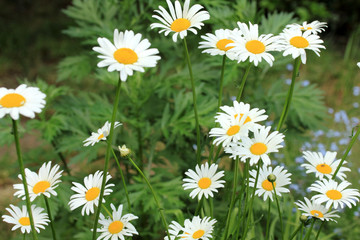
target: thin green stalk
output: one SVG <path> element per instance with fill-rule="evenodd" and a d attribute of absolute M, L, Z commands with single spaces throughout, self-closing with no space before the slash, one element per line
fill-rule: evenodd
<path fill-rule="evenodd" d="M 213 198 L 209 198 L 210 212 L 210 217 L 213 218 L 213 208 L 214 210 L 213 203 Z"/>
<path fill-rule="evenodd" d="M 28 211 L 31 228 L 31 232 L 34 240 L 38 240 L 37 234 L 35 229 L 32 211 L 30 201 L 29 195 L 28 186 L 25 173 L 23 161 L 20 146 L 18 132 L 17 121 L 12 119 L 13 131 L 18 159 L 18 161 L 22 178 L 22 181 L 24 186 L 26 201 L 27 211 Z"/>
<path fill-rule="evenodd" d="M 56 238 L 56 234 L 53 222 L 53 220 L 51 212 L 49 203 L 47 197 L 44 195 L 43 195 L 45 202 L 48 214 L 50 221 L 50 225 L 52 232 L 53 240 L 54 240 L 58 239 Z"/>
<path fill-rule="evenodd" d="M 24 232 L 23 236 L 23 240 L 27 239 L 26 238 L 26 234 Z"/>
<path fill-rule="evenodd" d="M 319 236 L 323 226 L 325 222 L 326 221 L 322 221 L 322 223 L 320 225 L 319 229 L 315 238 L 315 240 L 317 240 Z"/>
<path fill-rule="evenodd" d="M 165 227 L 168 238 L 169 239 L 171 239 L 170 236 L 168 229 L 168 226 L 163 212 L 164 210 L 161 206 L 160 208 L 160 204 L 157 198 L 156 194 L 151 185 L 149 181 L 141 170 L 131 158 L 129 155 L 128 158 L 132 164 L 134 166 L 145 181 L 149 188 L 152 194 L 156 204 L 159 210 L 164 227 Z"/>
<path fill-rule="evenodd" d="M 275 186 L 273 181 L 272 183 L 271 181 L 274 192 L 276 203 L 278 211 L 280 224 L 281 234 L 281 239 L 283 239 L 283 224 L 281 211 L 278 199 L 276 192 Z"/>
<path fill-rule="evenodd" d="M 251 67 L 252 65 L 251 61 L 248 65 L 242 78 L 240 87 L 236 101 L 237 99 L 238 103 L 241 99 L 244 88 L 247 78 L 248 75 Z"/>
<path fill-rule="evenodd" d="M 303 225 L 302 221 L 300 224 L 296 229 L 291 236 L 289 240 L 291 240 L 295 237 L 302 227 Z"/>
<path fill-rule="evenodd" d="M 246 163 L 246 171 L 244 175 L 246 175 L 246 177 L 244 177 L 245 181 L 244 182 L 246 190 L 246 193 L 244 205 L 244 209 L 242 219 L 243 235 L 245 232 L 247 216 L 247 212 L 249 201 L 249 167 L 249 158 Z"/>
<path fill-rule="evenodd" d="M 193 216 L 198 216 L 201 210 L 203 205 L 204 197 L 202 197 L 198 202 L 197 207 L 195 211 L 195 215 Z"/>
<path fill-rule="evenodd" d="M 220 80 L 219 93 L 218 98 L 219 96 L 218 103 L 218 107 L 217 111 L 219 112 L 220 110 L 220 108 L 222 101 L 223 84 L 224 78 L 225 66 L 226 58 L 226 54 L 224 54 L 222 62 L 221 75 Z"/>
<path fill-rule="evenodd" d="M 123 184 L 128 205 L 128 209 L 130 213 L 131 211 L 131 207 L 130 200 L 128 192 L 127 187 L 123 173 L 118 159 L 113 149 L 114 148 L 111 148 L 112 152 L 112 153 L 114 157 L 120 173 Z"/>
<path fill-rule="evenodd" d="M 104 166 L 102 182 L 99 199 L 98 206 L 95 216 L 95 218 L 93 226 L 93 235 L 92 240 L 96 240 L 97 231 L 97 227 L 100 213 L 103 199 L 104 195 L 105 185 L 107 176 L 108 168 L 109 161 L 111 153 L 113 136 L 114 129 L 114 125 L 117 111 L 120 94 L 121 86 L 121 82 L 122 82 L 119 78 L 116 92 L 115 101 L 113 105 L 112 117 L 111 122 L 110 132 L 108 138 L 106 153 L 105 158 L 105 162 Z"/>
<path fill-rule="evenodd" d="M 64 168 L 68 175 L 71 176 L 71 173 L 68 167 L 66 160 L 64 156 L 61 152 L 58 151 L 57 146 L 55 140 L 51 141 L 51 144 L 55 150 L 59 157 L 62 162 L 63 162 Z"/>
<path fill-rule="evenodd" d="M 300 240 L 304 239 L 303 238 L 303 236 L 304 224 L 302 224 L 300 232 Z"/>
<path fill-rule="evenodd" d="M 309 240 L 310 238 L 311 233 L 316 220 L 316 218 L 314 218 L 309 230 L 308 231 L 305 237 L 305 240 Z"/>
<path fill-rule="evenodd" d="M 266 230 L 265 239 L 269 239 L 269 230 L 270 222 L 271 210 L 270 212 L 271 208 L 271 200 L 269 197 L 268 202 L 268 210 L 267 219 Z"/>
<path fill-rule="evenodd" d="M 137 134 L 137 138 L 139 151 L 138 152 L 138 157 L 140 161 L 140 168 L 143 169 L 144 169 L 143 164 L 144 166 L 143 161 L 143 145 L 142 136 L 142 132 L 140 127 L 138 127 L 136 128 Z M 138 121 L 140 121 L 140 117 L 139 116 L 137 117 Z"/>
<path fill-rule="evenodd" d="M 108 215 L 112 218 L 112 215 L 110 211 L 109 211 L 105 205 L 102 205 L 102 207 Z"/>
<path fill-rule="evenodd" d="M 200 166 L 201 162 L 201 152 L 200 133 L 200 129 L 198 113 L 197 108 L 196 92 L 194 80 L 193 75 L 190 58 L 187 45 L 186 38 L 183 39 L 183 40 L 186 56 L 187 63 L 190 77 L 192 90 L 193 98 L 193 104 L 195 119 L 196 128 L 197 140 L 197 152 L 196 156 L 197 162 Z"/>
<path fill-rule="evenodd" d="M 295 80 L 298 74 L 300 68 L 301 62 L 301 60 L 299 56 L 298 58 L 296 58 L 294 62 L 294 66 L 291 83 L 290 87 L 288 92 L 286 101 L 277 127 L 277 131 L 280 131 L 281 128 L 286 119 L 289 109 L 291 102 L 295 84 Z"/>

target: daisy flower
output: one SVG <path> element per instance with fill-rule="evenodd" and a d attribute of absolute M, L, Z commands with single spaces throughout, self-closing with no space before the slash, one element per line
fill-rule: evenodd
<path fill-rule="evenodd" d="M 18 120 L 20 114 L 27 117 L 31 118 L 35 118 L 35 113 L 40 113 L 46 104 L 45 99 L 46 95 L 40 91 L 38 87 L 29 87 L 24 84 L 22 84 L 15 89 L 7 89 L 3 87 L 0 88 L 0 118 L 2 118 L 7 114 L 9 114 L 13 120 Z"/>
<path fill-rule="evenodd" d="M 259 196 L 260 197 L 264 194 L 263 198 L 265 202 L 266 201 L 268 197 L 273 201 L 273 196 L 274 190 L 271 182 L 267 179 L 270 174 L 276 175 L 276 179 L 274 183 L 276 194 L 281 197 L 281 193 L 286 193 L 290 192 L 289 189 L 288 189 L 283 186 L 291 184 L 291 182 L 290 178 L 291 174 L 281 166 L 278 166 L 273 170 L 271 166 L 263 166 L 260 170 L 259 176 L 256 188 L 257 188 L 255 194 Z M 249 179 L 249 186 L 254 187 L 257 173 L 256 170 L 252 170 L 249 175 L 253 176 Z"/>
<path fill-rule="evenodd" d="M 304 157 L 309 163 L 305 163 L 300 166 L 307 168 L 306 173 L 311 173 L 311 172 L 315 173 L 317 178 L 322 179 L 323 179 L 325 175 L 326 177 L 331 178 L 336 170 L 341 161 L 340 159 L 336 160 L 335 161 L 337 152 L 331 152 L 327 151 L 325 155 L 325 156 L 320 152 L 315 152 L 305 151 L 304 153 L 303 151 Z M 350 171 L 350 169 L 345 167 L 340 167 L 340 168 L 336 176 L 341 180 L 345 180 L 346 176 L 344 172 L 346 171 Z M 343 162 L 346 163 L 346 161 Z"/>
<path fill-rule="evenodd" d="M 165 36 L 174 31 L 172 38 L 175 43 L 179 35 L 181 39 L 187 36 L 187 31 L 190 31 L 197 35 L 196 27 L 199 31 L 204 24 L 203 21 L 210 19 L 210 15 L 206 10 L 199 11 L 204 7 L 196 3 L 194 6 L 190 7 L 190 0 L 186 0 L 182 9 L 180 2 L 176 0 L 174 6 L 170 0 L 166 0 L 169 8 L 170 12 L 169 14 L 162 6 L 158 6 L 160 10 L 154 10 L 159 15 L 153 15 L 152 17 L 157 19 L 162 23 L 154 23 L 150 25 L 151 29 L 156 28 L 161 28 L 160 33 L 164 32 Z"/>
<path fill-rule="evenodd" d="M 230 152 L 234 155 L 230 156 L 233 158 L 240 157 L 240 160 L 244 162 L 250 157 L 250 166 L 258 163 L 259 159 L 262 159 L 264 165 L 270 165 L 271 161 L 268 154 L 274 152 L 278 152 L 278 149 L 284 146 L 280 144 L 284 142 L 284 135 L 276 130 L 270 134 L 271 126 L 266 127 L 262 126 L 253 130 L 254 136 L 253 140 L 247 137 L 242 138 L 241 143 L 234 143 L 230 148 Z M 225 151 L 229 152 L 229 147 Z"/>
<path fill-rule="evenodd" d="M 6 210 L 10 213 L 10 217 L 9 215 L 3 215 L 2 217 L 4 222 L 11 223 L 9 224 L 14 224 L 13 228 L 11 230 L 13 231 L 19 228 L 23 234 L 31 232 L 31 228 L 29 216 L 26 206 L 24 205 L 20 208 L 16 206 L 10 204 L 10 208 L 6 208 Z M 48 213 L 42 212 L 45 211 L 43 208 L 37 207 L 33 204 L 31 207 L 35 230 L 39 233 L 41 229 L 45 229 L 45 227 L 50 221 L 47 214 Z"/>
<path fill-rule="evenodd" d="M 207 53 L 213 56 L 220 55 L 226 55 L 229 59 L 234 60 L 235 58 L 235 54 L 229 50 L 234 47 L 228 46 L 226 46 L 230 43 L 234 43 L 234 42 L 230 37 L 232 33 L 232 31 L 228 29 L 219 29 L 215 31 L 215 34 L 209 33 L 205 34 L 207 35 L 203 35 L 200 37 L 206 41 L 199 42 L 200 46 L 199 47 L 200 49 L 204 48 L 206 49 L 201 52 L 203 53 Z"/>
<path fill-rule="evenodd" d="M 311 201 L 305 197 L 305 199 L 304 197 L 305 202 L 300 201 L 300 200 L 294 203 L 299 207 L 299 210 L 303 211 L 305 216 L 309 216 L 313 217 L 318 218 L 323 221 L 333 221 L 337 222 L 331 218 L 338 217 L 340 216 L 333 213 L 335 213 L 338 211 L 333 211 L 329 212 L 329 209 L 325 208 L 324 206 L 313 201 Z"/>
<path fill-rule="evenodd" d="M 126 214 L 122 216 L 123 206 L 124 205 L 120 205 L 117 210 L 112 203 L 111 205 L 112 213 L 112 217 L 106 217 L 100 213 L 100 217 L 99 222 L 103 226 L 96 231 L 101 233 L 97 240 L 105 239 L 106 240 L 111 238 L 111 240 L 116 240 L 118 239 L 125 240 L 125 237 L 130 237 L 134 234 L 139 235 L 135 228 L 130 222 L 131 221 L 139 218 L 132 214 Z"/>
<path fill-rule="evenodd" d="M 144 72 L 144 67 L 155 67 L 161 56 L 155 55 L 160 52 L 155 48 L 149 48 L 151 44 L 147 39 L 141 40 L 142 35 L 139 33 L 136 34 L 132 31 L 119 32 L 117 28 L 114 31 L 114 44 L 110 42 L 107 38 L 98 38 L 98 42 L 100 47 L 93 47 L 93 50 L 101 54 L 97 56 L 102 59 L 97 65 L 99 67 L 108 67 L 108 72 L 119 71 L 121 81 L 126 81 L 128 76 L 132 76 L 134 71 Z"/>
<path fill-rule="evenodd" d="M 170 239 L 167 237 L 169 236 L 164 237 L 164 240 L 172 240 L 178 239 L 176 238 L 179 237 L 180 233 L 181 232 L 183 231 L 183 227 L 177 222 L 176 221 L 172 221 L 168 228 L 169 230 Z"/>
<path fill-rule="evenodd" d="M 320 57 L 320 48 L 326 48 L 322 44 L 323 42 L 318 35 L 313 34 L 309 31 L 302 32 L 300 29 L 284 29 L 280 35 L 281 37 L 279 41 L 283 46 L 283 56 L 292 55 L 293 60 L 294 59 L 300 56 L 303 64 L 307 63 L 306 62 L 306 50 L 311 50 L 315 52 Z"/>
<path fill-rule="evenodd" d="M 73 195 L 69 198 L 71 199 L 69 203 L 70 209 L 73 210 L 81 206 L 83 206 L 81 213 L 84 217 L 84 214 L 89 215 L 94 212 L 94 205 L 98 207 L 100 193 L 102 182 L 103 176 L 103 172 L 97 171 L 94 175 L 92 174 L 84 178 L 84 186 L 79 183 L 73 182 L 73 187 L 70 188 L 77 193 Z M 105 184 L 104 196 L 109 195 L 113 190 L 108 188 L 115 186 L 114 184 Z M 111 177 L 108 173 L 106 177 L 106 183 Z M 103 203 L 105 203 L 105 199 L 103 199 Z"/>
<path fill-rule="evenodd" d="M 360 62 L 358 62 L 357 65 L 360 69 Z"/>
<path fill-rule="evenodd" d="M 326 30 L 323 28 L 327 27 L 327 23 L 325 22 L 320 22 L 316 20 L 317 21 L 310 22 L 312 23 L 307 23 L 307 21 L 303 22 L 303 24 L 301 25 L 296 23 L 287 25 L 286 28 L 299 30 L 306 31 L 310 31 L 311 34 L 317 34 L 322 32 Z"/>
<path fill-rule="evenodd" d="M 184 230 L 183 228 L 184 233 L 180 235 L 182 240 L 193 240 L 197 239 L 208 240 L 212 238 L 211 234 L 214 228 L 214 225 L 217 221 L 214 219 L 210 220 L 210 217 L 206 217 L 202 219 L 198 216 L 194 216 L 192 220 L 186 219 L 184 223 Z"/>
<path fill-rule="evenodd" d="M 344 208 L 346 204 L 350 209 L 353 203 L 354 207 L 359 200 L 360 195 L 359 190 L 355 189 L 345 189 L 352 184 L 347 181 L 342 181 L 340 184 L 335 181 L 331 179 L 327 180 L 325 178 L 321 180 L 318 180 L 309 187 L 309 190 L 320 193 L 310 199 L 320 204 L 326 201 L 326 208 L 330 208 L 333 204 L 334 209 L 340 208 Z"/>
<path fill-rule="evenodd" d="M 209 167 L 209 163 L 205 163 L 200 166 L 196 165 L 196 172 L 190 169 L 185 173 L 189 178 L 183 178 L 184 183 L 183 186 L 185 190 L 190 189 L 195 189 L 190 193 L 190 197 L 194 198 L 198 196 L 199 201 L 203 195 L 207 198 L 209 196 L 213 197 L 213 192 L 218 192 L 218 188 L 224 187 L 225 180 L 218 180 L 224 176 L 224 171 L 220 171 L 216 173 L 218 166 L 217 164 L 213 164 Z"/>
<path fill-rule="evenodd" d="M 38 173 L 33 172 L 26 168 L 25 170 L 25 174 L 28 186 L 30 201 L 32 201 L 38 196 L 42 194 L 49 198 L 52 195 L 57 196 L 55 189 L 61 181 L 60 178 L 63 171 L 59 171 L 60 166 L 56 164 L 51 168 L 51 162 L 43 164 L 40 169 Z M 25 197 L 24 184 L 14 184 L 14 189 L 19 190 L 13 195 L 19 197 L 25 200 L 26 196 Z M 19 178 L 22 179 L 21 175 L 19 175 Z"/>
<path fill-rule="evenodd" d="M 90 145 L 93 146 L 94 144 L 99 142 L 101 140 L 106 140 L 106 138 L 109 134 L 110 133 L 111 123 L 107 121 L 106 122 L 102 128 L 98 129 L 97 133 L 92 132 L 92 134 L 90 137 L 83 141 L 85 147 Z M 115 122 L 114 125 L 114 129 L 123 124 L 119 122 Z"/>
<path fill-rule="evenodd" d="M 268 51 L 278 51 L 281 49 L 277 43 L 278 37 L 271 34 L 263 34 L 259 36 L 258 25 L 256 24 L 252 25 L 249 21 L 249 28 L 245 23 L 237 22 L 239 27 L 240 31 L 234 31 L 232 38 L 236 41 L 228 45 L 234 47 L 229 51 L 235 54 L 239 62 L 245 62 L 248 58 L 250 62 L 254 62 L 255 66 L 264 59 L 271 66 L 273 65 L 274 57 Z"/>

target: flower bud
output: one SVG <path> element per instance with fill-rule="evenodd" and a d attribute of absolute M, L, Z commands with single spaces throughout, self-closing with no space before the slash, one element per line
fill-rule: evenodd
<path fill-rule="evenodd" d="M 120 153 L 121 157 L 125 157 L 130 154 L 131 150 L 130 149 L 125 146 L 127 145 L 122 145 L 124 146 L 119 147 L 121 146 L 118 146 Z"/>
<path fill-rule="evenodd" d="M 276 176 L 274 174 L 270 174 L 269 176 L 268 174 L 267 180 L 270 182 L 275 182 L 276 180 Z"/>

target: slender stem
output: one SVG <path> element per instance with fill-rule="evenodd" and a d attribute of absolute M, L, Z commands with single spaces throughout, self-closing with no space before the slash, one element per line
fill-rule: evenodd
<path fill-rule="evenodd" d="M 316 218 L 314 218 L 309 230 L 308 231 L 305 237 L 305 240 L 309 240 L 310 238 L 311 233 L 316 220 Z"/>
<path fill-rule="evenodd" d="M 247 210 L 249 202 L 249 168 L 249 160 L 248 158 L 246 164 L 245 168 L 245 172 L 246 171 L 244 175 L 246 175 L 246 177 L 244 176 L 245 181 L 244 182 L 244 186 L 246 189 L 246 193 L 244 205 L 244 209 L 242 219 L 243 235 L 245 232 L 246 223 L 247 217 L 246 219 Z"/>
<path fill-rule="evenodd" d="M 26 238 L 26 233 L 24 233 L 23 236 L 23 240 L 27 239 Z"/>
<path fill-rule="evenodd" d="M 162 220 L 164 227 L 165 227 L 168 238 L 169 239 L 171 239 L 170 236 L 168 229 L 168 226 L 163 212 L 164 210 L 161 206 L 160 208 L 160 204 L 156 195 L 156 194 L 149 181 L 141 170 L 131 158 L 129 155 L 128 158 L 132 164 L 137 170 L 141 176 L 142 176 L 149 188 L 152 194 L 156 204 L 159 210 Z"/>
<path fill-rule="evenodd" d="M 137 134 L 138 146 L 139 150 L 138 157 L 140 161 L 140 168 L 143 169 L 144 169 L 143 164 L 144 166 L 143 159 L 143 151 L 142 136 L 142 132 L 140 127 L 137 127 L 136 130 L 137 130 Z M 138 115 L 138 121 L 140 121 L 140 117 Z"/>
<path fill-rule="evenodd" d="M 22 157 L 18 133 L 17 121 L 12 119 L 13 131 L 18 159 L 18 161 L 22 178 L 22 181 L 24 186 L 26 201 L 27 211 L 28 211 L 31 228 L 31 232 L 34 240 L 38 240 L 37 234 L 35 229 L 33 216 L 31 206 L 29 195 L 28 186 L 25 173 L 23 160 Z"/>
<path fill-rule="evenodd" d="M 251 67 L 252 65 L 251 61 L 248 65 L 242 78 L 240 87 L 237 98 L 238 103 L 241 99 L 244 88 L 247 78 L 248 75 Z"/>
<path fill-rule="evenodd" d="M 102 207 L 108 215 L 112 218 L 112 215 L 110 211 L 109 211 L 105 205 L 102 205 Z"/>
<path fill-rule="evenodd" d="M 193 104 L 195 119 L 196 128 L 197 140 L 197 152 L 196 156 L 197 162 L 200 166 L 201 162 L 201 152 L 200 133 L 200 129 L 198 113 L 197 108 L 196 92 L 194 80 L 193 75 L 190 58 L 187 45 L 186 38 L 183 39 L 183 40 L 186 56 L 187 63 L 190 77 L 192 89 L 193 99 Z"/>
<path fill-rule="evenodd" d="M 266 231 L 265 238 L 266 240 L 269 239 L 268 236 L 269 232 L 270 220 L 271 213 L 270 215 L 271 211 L 270 213 L 271 207 L 271 200 L 269 197 L 268 202 L 268 213 L 267 218 Z"/>
<path fill-rule="evenodd" d="M 275 186 L 273 181 L 272 183 L 271 181 L 274 192 L 276 202 L 278 211 L 280 224 L 281 234 L 281 239 L 283 239 L 283 224 L 281 211 L 278 199 L 276 192 Z"/>
<path fill-rule="evenodd" d="M 317 240 L 319 236 L 323 226 L 325 223 L 325 221 L 321 221 L 323 222 L 321 223 L 319 229 L 315 238 L 315 240 Z"/>
<path fill-rule="evenodd" d="M 56 240 L 56 234 L 53 222 L 53 220 L 51 212 L 49 203 L 47 197 L 44 195 L 43 195 L 45 202 L 48 214 L 50 220 L 50 224 L 52 232 L 53 240 Z"/>
<path fill-rule="evenodd" d="M 303 236 L 304 224 L 301 225 L 300 236 L 300 240 L 304 239 L 303 238 Z"/>
<path fill-rule="evenodd" d="M 112 117 L 111 122 L 110 132 L 108 138 L 107 147 L 106 151 L 104 168 L 103 173 L 102 182 L 99 199 L 98 206 L 95 216 L 95 219 L 93 227 L 93 235 L 92 240 L 96 240 L 97 230 L 98 221 L 101 209 L 101 207 L 104 195 L 105 185 L 107 177 L 108 167 L 112 146 L 111 144 L 113 139 L 114 126 L 119 99 L 120 95 L 121 85 L 121 81 L 119 78 L 116 92 L 115 101 L 113 105 Z"/>
<path fill-rule="evenodd" d="M 295 84 L 295 80 L 298 74 L 300 67 L 301 61 L 300 57 L 299 57 L 295 59 L 294 66 L 291 83 L 290 87 L 288 92 L 286 101 L 277 127 L 277 131 L 280 131 L 281 128 L 286 119 L 289 109 L 292 98 L 293 93 Z"/>
<path fill-rule="evenodd" d="M 225 66 L 226 58 L 226 54 L 224 54 L 222 62 L 221 74 L 220 81 L 219 91 L 218 98 L 219 96 L 218 103 L 218 107 L 217 111 L 221 110 L 220 109 L 220 108 L 222 101 L 223 84 L 224 78 Z"/>
<path fill-rule="evenodd" d="M 128 205 L 128 209 L 130 213 L 131 211 L 131 207 L 130 200 L 128 192 L 127 187 L 123 173 L 123 172 L 120 165 L 119 161 L 113 149 L 114 148 L 111 148 L 112 152 L 112 153 L 114 157 L 120 173 L 123 184 Z"/>
<path fill-rule="evenodd" d="M 193 216 L 198 216 L 203 205 L 204 197 L 202 197 L 198 202 L 197 207 L 195 211 L 195 215 Z"/>
<path fill-rule="evenodd" d="M 248 176 L 249 160 L 250 159 L 247 159 L 243 173 L 242 184 L 239 196 L 239 207 L 238 205 L 239 212 L 238 223 L 239 223 L 237 228 L 236 233 L 235 239 L 239 239 L 239 235 L 240 231 L 241 221 L 243 222 L 242 226 L 244 227 L 245 222 L 243 219 L 245 214 L 245 210 L 244 208 L 244 213 L 242 213 L 242 199 L 244 191 L 247 185 Z M 244 204 L 246 205 L 247 199 L 246 199 Z"/>
<path fill-rule="evenodd" d="M 303 223 L 301 222 L 300 224 L 296 229 L 291 236 L 289 240 L 292 240 L 297 234 L 300 230 L 301 228 L 302 230 Z"/>
<path fill-rule="evenodd" d="M 51 141 L 51 144 L 56 151 L 56 152 L 58 155 L 61 161 L 63 162 L 64 168 L 68 175 L 71 176 L 71 174 L 70 169 L 69 169 L 65 158 L 63 154 L 57 150 L 57 147 L 55 141 L 53 141 L 55 140 Z"/>

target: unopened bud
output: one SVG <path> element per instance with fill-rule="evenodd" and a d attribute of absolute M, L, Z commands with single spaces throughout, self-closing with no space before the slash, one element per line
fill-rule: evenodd
<path fill-rule="evenodd" d="M 307 216 L 303 215 L 300 216 L 300 221 L 304 223 L 306 223 L 308 218 Z"/>
<path fill-rule="evenodd" d="M 122 145 L 124 146 L 119 147 L 121 146 L 118 146 L 120 153 L 121 157 L 125 157 L 131 153 L 129 152 L 131 152 L 129 148 L 126 147 L 126 145 Z"/>
<path fill-rule="evenodd" d="M 276 176 L 274 174 L 270 174 L 269 176 L 268 174 L 267 180 L 270 182 L 275 182 L 276 180 Z"/>

